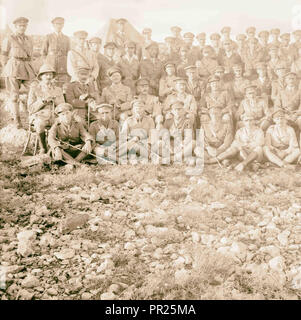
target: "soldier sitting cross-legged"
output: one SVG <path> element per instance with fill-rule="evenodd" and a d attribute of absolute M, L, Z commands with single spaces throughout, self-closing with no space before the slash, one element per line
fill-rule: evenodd
<path fill-rule="evenodd" d="M 55 161 L 63 161 L 71 165 L 77 164 L 85 158 L 92 150 L 93 141 L 93 137 L 88 133 L 82 124 L 74 119 L 73 114 L 73 109 L 71 105 L 67 103 L 62 103 L 56 107 L 55 112 L 58 117 L 57 121 L 54 124 L 49 131 L 48 142 L 52 152 L 52 156 Z"/>

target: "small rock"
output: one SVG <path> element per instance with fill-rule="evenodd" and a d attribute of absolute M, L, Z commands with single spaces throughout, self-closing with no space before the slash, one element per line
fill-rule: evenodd
<path fill-rule="evenodd" d="M 45 234 L 41 237 L 40 242 L 40 246 L 44 248 L 49 247 L 51 247 L 55 245 L 56 241 L 54 238 L 51 234 Z"/>
<path fill-rule="evenodd" d="M 290 231 L 286 230 L 284 231 L 277 236 L 278 241 L 279 241 L 282 246 L 286 246 L 288 243 L 288 238 L 290 234 Z"/>
<path fill-rule="evenodd" d="M 105 210 L 107 211 L 104 211 L 102 215 L 103 219 L 107 221 L 111 219 L 112 215 L 112 214 L 109 210 Z"/>
<path fill-rule="evenodd" d="M 24 289 L 21 289 L 18 294 L 18 296 L 20 299 L 21 300 L 30 300 L 34 297 L 34 293 L 32 293 Z"/>
<path fill-rule="evenodd" d="M 201 237 L 201 242 L 205 245 L 209 246 L 213 243 L 212 242 L 217 238 L 213 235 L 202 234 Z"/>
<path fill-rule="evenodd" d="M 48 294 L 51 296 L 57 296 L 58 294 L 57 290 L 53 288 L 49 288 L 47 291 L 47 295 Z"/>
<path fill-rule="evenodd" d="M 73 259 L 71 258 L 73 258 L 75 254 L 75 250 L 74 249 L 70 249 L 66 248 L 67 249 L 64 249 L 59 252 L 55 252 L 54 255 L 57 258 L 61 260 Z"/>
<path fill-rule="evenodd" d="M 120 289 L 120 286 L 117 284 L 113 284 L 108 288 L 108 292 L 111 293 L 118 293 Z"/>
<path fill-rule="evenodd" d="M 200 237 L 199 233 L 195 232 L 192 232 L 191 235 L 193 243 L 197 243 L 200 242 Z"/>
<path fill-rule="evenodd" d="M 189 281 L 190 277 L 190 273 L 189 271 L 184 269 L 179 269 L 181 270 L 177 270 L 174 275 L 175 279 L 175 283 L 179 285 L 184 285 Z"/>
<path fill-rule="evenodd" d="M 127 242 L 126 244 L 125 242 L 124 249 L 127 250 L 135 250 L 136 249 L 135 244 L 131 243 L 132 242 Z"/>
<path fill-rule="evenodd" d="M 28 275 L 22 282 L 22 286 L 26 288 L 33 288 L 39 286 L 40 282 L 39 281 L 37 277 L 36 279 L 36 277 L 32 275 Z"/>
<path fill-rule="evenodd" d="M 65 233 L 69 233 L 78 228 L 80 228 L 85 225 L 88 221 L 89 219 L 89 215 L 87 214 L 78 214 L 74 216 L 65 220 L 62 225 L 61 228 L 61 232 L 65 234 Z"/>
<path fill-rule="evenodd" d="M 101 293 L 100 300 L 113 300 L 117 299 L 117 297 L 114 293 L 110 292 L 106 292 L 102 294 Z"/>
<path fill-rule="evenodd" d="M 284 259 L 282 256 L 278 256 L 273 258 L 269 261 L 269 266 L 272 270 L 280 272 L 282 272 L 285 266 Z"/>
<path fill-rule="evenodd" d="M 89 300 L 94 296 L 90 293 L 84 292 L 81 297 L 82 300 Z"/>
<path fill-rule="evenodd" d="M 105 261 L 98 267 L 97 272 L 98 273 L 104 272 L 105 271 L 110 270 L 114 268 L 114 264 L 112 260 L 110 259 L 105 259 Z"/>

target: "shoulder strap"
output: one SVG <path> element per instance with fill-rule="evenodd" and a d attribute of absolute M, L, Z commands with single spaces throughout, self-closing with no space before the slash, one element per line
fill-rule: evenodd
<path fill-rule="evenodd" d="M 89 68 L 91 68 L 90 64 L 87 59 L 86 57 L 85 57 L 79 52 L 73 49 L 71 51 L 75 53 L 82 58 L 82 60 L 86 63 Z"/>
<path fill-rule="evenodd" d="M 31 56 L 23 45 L 16 39 L 14 35 L 11 35 L 10 38 L 14 43 L 18 45 L 18 47 L 24 51 L 28 57 L 29 58 L 31 58 Z"/>

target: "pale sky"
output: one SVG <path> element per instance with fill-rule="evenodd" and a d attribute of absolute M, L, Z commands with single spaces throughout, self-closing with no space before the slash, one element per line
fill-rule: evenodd
<path fill-rule="evenodd" d="M 170 26 L 179 25 L 185 32 L 190 31 L 196 34 L 200 32 L 219 32 L 224 25 L 232 26 L 232 35 L 243 32 L 249 26 L 254 25 L 258 31 L 265 29 L 269 30 L 274 27 L 279 27 L 282 32 L 288 32 L 301 27 L 301 0 L 249 0 L 245 1 L 233 0 L 136 0 L 0 0 L 0 11 L 1 27 L 5 24 L 4 15 L 9 26 L 17 16 L 25 16 L 30 19 L 27 34 L 46 34 L 51 32 L 51 19 L 56 16 L 63 16 L 66 20 L 64 33 L 70 36 L 76 30 L 86 30 L 90 37 L 96 34 L 99 29 L 111 18 L 125 17 L 140 32 L 145 27 L 153 28 L 153 40 L 162 41 L 164 37 L 170 34 Z"/>

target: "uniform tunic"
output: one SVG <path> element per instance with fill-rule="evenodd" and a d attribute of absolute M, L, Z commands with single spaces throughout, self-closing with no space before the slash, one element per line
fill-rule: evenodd
<path fill-rule="evenodd" d="M 42 56 L 45 64 L 52 66 L 56 72 L 56 77 L 60 80 L 63 76 L 67 77 L 67 56 L 70 49 L 70 40 L 67 36 L 63 34 L 52 33 L 47 35 L 46 36 L 42 46 Z"/>
<path fill-rule="evenodd" d="M 102 93 L 101 100 L 102 103 L 106 103 L 110 104 L 114 106 L 113 117 L 113 118 L 118 120 L 121 113 L 124 112 L 129 112 L 131 108 L 130 105 L 130 101 L 131 103 L 133 97 L 130 88 L 120 83 L 121 84 L 114 85 L 116 84 L 113 84 L 104 88 Z M 118 104 L 121 108 L 117 107 Z"/>
<path fill-rule="evenodd" d="M 175 75 L 173 76 L 166 76 L 161 78 L 159 84 L 159 96 L 161 101 L 164 102 L 168 95 L 175 91 L 175 82 L 174 80 L 178 77 Z"/>
<path fill-rule="evenodd" d="M 153 117 L 155 117 L 160 114 L 161 114 L 161 105 L 159 101 L 159 98 L 156 96 L 148 94 L 145 96 L 140 94 L 138 97 L 138 99 L 144 102 L 145 106 L 144 108 L 146 115 Z"/>
<path fill-rule="evenodd" d="M 90 140 L 93 143 L 93 137 L 87 132 L 82 124 L 73 119 L 69 128 L 65 124 L 61 123 L 57 120 L 51 128 L 49 132 L 48 140 L 49 146 L 53 149 L 62 145 L 57 139 L 62 140 L 60 141 L 66 142 L 72 145 L 76 145 L 80 144 L 85 143 Z M 71 147 L 63 146 L 64 149 L 68 149 Z"/>
<path fill-rule="evenodd" d="M 38 122 L 42 122 L 45 126 L 51 124 L 53 116 L 54 108 L 58 105 L 65 102 L 62 89 L 52 84 L 51 83 L 48 87 L 41 82 L 37 84 L 33 83 L 30 88 L 28 99 L 28 109 L 30 116 L 29 121 L 34 123 Z M 43 101 L 50 97 L 54 98 L 54 105 L 50 104 L 45 105 Z"/>
<path fill-rule="evenodd" d="M 268 129 L 266 133 L 266 146 L 271 147 L 269 146 L 276 148 L 280 150 L 284 150 L 289 149 L 291 152 L 295 149 L 299 149 L 295 131 L 292 127 L 288 126 L 286 126 L 283 132 L 283 128 L 279 128 L 279 126 L 275 125 L 271 125 Z"/>
<path fill-rule="evenodd" d="M 163 62 L 158 59 L 146 59 L 140 62 L 140 73 L 141 77 L 145 77 L 149 79 L 150 83 L 150 93 L 154 95 L 158 95 L 159 88 L 159 84 L 160 80 L 164 73 L 163 68 Z"/>
<path fill-rule="evenodd" d="M 126 55 L 124 55 L 117 64 L 117 66 L 121 69 L 123 77 L 124 77 L 123 81 L 122 81 L 124 85 L 128 86 L 131 90 L 133 95 L 135 95 L 136 90 L 135 83 L 138 78 L 139 78 L 140 69 L 140 63 L 137 56 L 134 56 L 131 58 Z"/>
<path fill-rule="evenodd" d="M 99 67 L 97 61 L 97 59 L 95 53 L 94 53 L 88 49 L 84 48 L 83 50 L 76 48 L 77 49 L 73 49 L 68 52 L 67 61 L 67 69 L 68 73 L 71 77 L 71 81 L 76 81 L 78 80 L 77 75 L 77 71 L 79 67 L 89 68 L 90 72 L 90 76 L 91 76 L 95 79 L 97 79 L 99 72 Z"/>

